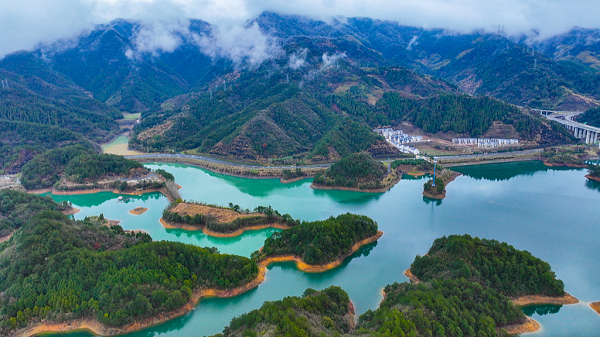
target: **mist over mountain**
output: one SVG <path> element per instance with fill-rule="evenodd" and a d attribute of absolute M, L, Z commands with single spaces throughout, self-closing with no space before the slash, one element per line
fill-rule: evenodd
<path fill-rule="evenodd" d="M 374 127 L 407 123 L 427 133 L 451 132 L 456 135 L 477 136 L 486 134 L 494 123 L 503 123 L 512 131 L 508 133 L 541 144 L 565 140 L 564 131 L 558 132 L 535 116 L 517 114 L 507 102 L 521 107 L 583 110 L 600 105 L 600 76 L 596 64 L 598 30 L 578 29 L 534 43 L 527 39 L 510 36 L 500 28 L 494 32 L 478 31 L 462 34 L 439 28 L 428 29 L 368 18 L 341 18 L 320 20 L 309 17 L 264 12 L 240 27 L 232 26 L 225 28 L 197 19 L 147 23 L 143 21 L 118 19 L 82 32 L 75 38 L 44 43 L 34 50 L 10 54 L 0 61 L 0 70 L 11 85 L 0 92 L 8 98 L 0 103 L 0 111 L 14 120 L 61 126 L 98 141 L 110 135 L 122 113 L 142 112 L 141 122 L 134 130 L 131 146 L 144 151 L 189 150 L 252 160 L 293 156 L 314 161 L 333 160 L 350 152 L 369 151 L 373 155 L 389 155 L 395 152 L 368 131 Z M 30 117 L 11 113 L 13 105 L 38 106 L 42 96 L 62 118 L 40 118 L 43 114 L 33 111 Z M 59 111 L 81 109 L 82 103 L 87 108 L 71 116 Z M 28 78 L 30 83 L 27 87 L 15 84 Z M 501 100 L 484 101 L 486 95 Z"/>

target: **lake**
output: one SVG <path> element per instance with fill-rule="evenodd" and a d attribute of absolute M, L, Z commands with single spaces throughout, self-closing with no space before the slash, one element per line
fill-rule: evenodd
<path fill-rule="evenodd" d="M 271 264 L 268 269 L 265 282 L 257 288 L 237 297 L 226 299 L 213 298 L 201 300 L 195 310 L 180 318 L 128 335 L 132 336 L 200 336 L 220 333 L 233 317 L 260 307 L 264 301 L 277 300 L 287 296 L 299 296 L 308 288 L 320 289 L 333 285 L 341 286 L 349 294 L 358 314 L 377 307 L 382 298 L 382 288 L 389 283 L 409 281 L 403 274 L 417 254 L 426 254 L 434 239 L 445 235 L 464 234 L 507 242 L 550 263 L 558 278 L 564 281 L 566 291 L 579 299 L 581 304 L 564 306 L 534 306 L 523 309 L 541 324 L 543 328 L 534 336 L 596 336 L 600 330 L 600 316 L 589 307 L 589 303 L 600 300 L 600 184 L 585 178 L 586 170 L 545 167 L 541 162 L 519 162 L 454 168 L 464 174 L 447 186 L 447 198 L 439 202 L 425 198 L 421 194 L 426 177 L 412 178 L 407 176 L 388 192 L 375 194 L 348 191 L 312 190 L 309 179 L 283 185 L 276 179 L 252 179 L 226 176 L 190 166 L 175 164 L 147 164 L 152 169 L 162 168 L 173 174 L 181 187 L 180 194 L 185 199 L 221 205 L 238 204 L 244 209 L 270 205 L 282 213 L 287 213 L 302 220 L 317 220 L 348 212 L 366 215 L 374 219 L 385 233 L 379 241 L 364 247 L 334 270 L 316 274 L 303 273 L 292 263 Z M 74 215 L 76 219 L 103 213 L 106 218 L 120 220 L 123 229 L 144 229 L 156 240 L 178 241 L 201 246 L 215 246 L 222 252 L 247 256 L 262 246 L 264 239 L 274 233 L 274 229 L 247 232 L 236 238 L 213 238 L 198 232 L 163 228 L 158 219 L 169 202 L 161 194 L 153 193 L 134 197 L 127 203 L 117 202 L 118 195 L 106 192 L 86 195 L 53 196 L 57 201 L 68 200 L 82 211 Z M 133 215 L 127 212 L 138 206 L 150 208 L 142 215 Z M 73 333 L 69 336 L 90 336 L 86 333 Z"/>

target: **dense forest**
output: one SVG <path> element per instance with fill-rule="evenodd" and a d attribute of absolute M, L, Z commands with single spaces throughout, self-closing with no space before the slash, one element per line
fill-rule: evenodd
<path fill-rule="evenodd" d="M 297 255 L 306 263 L 312 265 L 322 265 L 334 261 L 350 251 L 351 247 L 356 243 L 377 234 L 377 224 L 371 219 L 365 216 L 346 213 L 323 221 L 305 222 L 283 231 L 274 233 L 271 237 L 266 239 L 262 250 L 253 253 L 253 258 L 259 260 L 273 256 L 286 255 Z"/>
<path fill-rule="evenodd" d="M 287 297 L 280 301 L 265 302 L 260 308 L 232 319 L 230 325 L 225 328 L 223 333 L 213 336 L 218 337 L 240 336 L 253 337 L 261 335 L 288 336 L 334 336 L 340 333 L 347 333 L 351 331 L 353 317 L 350 314 L 350 300 L 347 293 L 339 287 L 333 286 L 319 291 L 308 288 L 301 297 Z"/>
<path fill-rule="evenodd" d="M 426 132 L 432 133 L 452 131 L 458 134 L 466 134 L 473 137 L 478 137 L 484 134 L 492 125 L 493 121 L 500 121 L 506 124 L 512 125 L 522 138 L 531 140 L 541 132 L 541 119 L 523 113 L 516 107 L 486 96 L 480 97 L 472 97 L 465 95 L 457 95 L 443 94 L 425 99 L 407 99 L 395 93 L 386 93 L 378 103 L 377 109 L 371 115 L 359 116 L 372 123 L 375 116 L 382 115 L 380 125 L 388 125 L 394 122 L 409 121 Z"/>
<path fill-rule="evenodd" d="M 120 326 L 142 318 L 154 316 L 158 313 L 176 309 L 189 301 L 193 290 L 203 288 L 230 289 L 253 280 L 258 274 L 258 267 L 254 261 L 240 256 L 220 254 L 213 248 L 209 249 L 181 243 L 169 242 L 153 242 L 147 234 L 139 233 L 135 235 L 124 233 L 119 226 L 108 227 L 99 225 L 90 219 L 75 221 L 56 211 L 44 210 L 30 217 L 12 239 L 0 246 L 0 327 L 4 333 L 42 319 L 56 321 L 84 317 L 96 318 L 102 323 L 112 326 Z M 20 202 L 24 194 L 12 192 L 2 196 L 14 204 Z M 41 196 L 31 200 L 31 210 L 27 204 L 22 206 L 30 212 L 37 212 Z"/>
<path fill-rule="evenodd" d="M 262 215 L 249 215 L 238 218 L 230 222 L 219 222 L 214 216 L 201 214 L 195 214 L 193 217 L 188 214 L 182 215 L 171 210 L 179 203 L 175 201 L 163 211 L 162 217 L 165 221 L 177 224 L 182 224 L 196 226 L 204 226 L 213 231 L 221 233 L 230 233 L 246 227 L 257 226 L 277 223 L 289 226 L 294 226 L 300 224 L 299 220 L 295 220 L 288 214 L 280 214 L 277 210 L 273 210 L 271 207 L 259 206 L 254 209 L 254 213 L 259 213 Z M 240 209 L 238 205 L 232 205 L 228 208 L 225 208 L 238 213 L 240 215 L 248 214 L 249 210 L 245 212 Z M 210 205 L 209 207 L 222 208 L 222 207 Z"/>
<path fill-rule="evenodd" d="M 436 239 L 428 252 L 425 256 L 417 256 L 411 267 L 411 272 L 420 279 L 426 282 L 436 279 L 457 279 L 462 278 L 478 283 L 496 290 L 500 293 L 510 297 L 535 294 L 557 296 L 564 294 L 564 285 L 562 281 L 557 279 L 549 264 L 527 252 L 518 250 L 510 245 L 493 240 L 474 238 L 468 235 L 453 235 Z"/>
<path fill-rule="evenodd" d="M 144 169 L 142 164 L 138 162 L 126 159 L 122 156 L 109 154 L 97 154 L 91 148 L 78 145 L 74 145 L 61 148 L 53 149 L 45 152 L 35 157 L 23 166 L 21 181 L 23 185 L 26 189 L 40 189 L 52 187 L 58 182 L 63 174 L 71 181 L 82 183 L 85 180 L 92 180 L 108 174 L 125 175 L 129 173 L 131 169 Z"/>
<path fill-rule="evenodd" d="M 345 187 L 374 188 L 380 188 L 380 180 L 387 171 L 385 165 L 378 161 L 373 159 L 369 153 L 362 152 L 348 155 L 344 157 L 329 167 L 324 174 L 317 174 L 313 180 L 314 185 L 338 186 Z"/>
<path fill-rule="evenodd" d="M 124 175 L 129 173 L 131 169 L 140 168 L 144 168 L 141 163 L 131 160 L 125 159 L 123 156 L 111 154 L 83 154 L 71 159 L 65 167 L 65 175 L 69 180 L 77 182 L 82 182 L 86 179 L 94 179 L 102 176 L 108 174 Z"/>
<path fill-rule="evenodd" d="M 597 127 L 600 127 L 600 107 L 595 107 L 597 108 L 590 109 L 586 111 L 582 114 L 575 117 L 575 120 L 581 123 L 582 123 Z"/>
<path fill-rule="evenodd" d="M 65 168 L 70 161 L 75 158 L 82 155 L 90 155 L 95 152 L 90 148 L 79 145 L 75 145 L 62 148 L 51 149 L 35 157 L 23 166 L 21 180 L 22 185 L 27 189 L 41 189 L 51 187 L 60 180 L 60 176 L 64 173 Z"/>
<path fill-rule="evenodd" d="M 377 310 L 369 310 L 360 316 L 356 333 L 380 336 L 475 336 L 479 337 L 488 336 L 507 336 L 501 329 L 498 333 L 496 329 L 506 325 L 524 322 L 525 317 L 519 308 L 514 306 L 509 299 L 494 290 L 463 279 L 456 280 L 434 280 L 428 284 L 395 283 L 384 288 L 385 297 Z"/>
<path fill-rule="evenodd" d="M 266 302 L 262 308 L 233 319 L 221 336 L 258 336 L 267 332 L 288 336 L 320 336 L 336 335 L 357 336 L 433 336 L 460 336 L 485 337 L 508 336 L 503 327 L 524 323 L 526 318 L 520 307 L 514 305 L 509 298 L 512 294 L 506 292 L 503 287 L 485 285 L 485 276 L 470 277 L 461 260 L 452 257 L 466 255 L 465 261 L 483 261 L 487 257 L 495 258 L 496 262 L 483 265 L 485 269 L 493 270 L 502 278 L 513 278 L 518 277 L 526 282 L 533 279 L 537 280 L 552 275 L 547 264 L 525 252 L 515 250 L 512 246 L 495 241 L 454 235 L 448 238 L 436 239 L 428 254 L 434 260 L 444 259 L 448 267 L 430 263 L 425 266 L 421 257 L 416 257 L 411 269 L 417 268 L 419 275 L 433 275 L 417 284 L 407 283 L 395 283 L 384 287 L 384 299 L 377 310 L 369 310 L 360 316 L 356 328 L 348 330 L 345 325 L 344 311 L 340 310 L 337 316 L 327 312 L 328 308 L 345 307 L 347 295 L 340 289 L 335 289 L 337 299 L 324 297 L 321 293 L 310 289 L 305 292 L 304 297 L 317 294 L 322 301 L 306 303 L 303 298 L 289 297 L 277 302 Z M 510 265 L 528 271 L 522 275 L 511 274 L 512 270 L 501 269 L 503 265 Z M 554 279 L 553 284 L 563 284 Z M 544 276 L 536 276 L 539 270 Z M 331 292 L 330 287 L 322 292 Z"/>
<path fill-rule="evenodd" d="M 23 193 L 3 188 L 0 192 L 0 237 L 4 237 L 23 226 L 34 215 L 43 210 L 62 210 L 70 205 L 66 202 L 57 204 L 49 197 L 44 197 L 36 195 Z"/>
<path fill-rule="evenodd" d="M 31 123 L 0 120 L 0 174 L 14 174 L 18 173 L 26 162 L 32 159 L 37 155 L 51 149 L 79 144 L 89 147 L 89 143 L 82 135 L 61 127 Z"/>

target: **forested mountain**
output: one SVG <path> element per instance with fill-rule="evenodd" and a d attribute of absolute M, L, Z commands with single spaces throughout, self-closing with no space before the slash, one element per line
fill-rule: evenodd
<path fill-rule="evenodd" d="M 87 147 L 91 147 L 88 141 L 80 134 L 61 127 L 34 123 L 0 120 L 0 174 L 15 174 L 19 172 L 24 164 L 39 154 L 51 149 L 79 144 Z"/>
<path fill-rule="evenodd" d="M 582 114 L 575 117 L 575 120 L 581 123 L 584 123 L 592 126 L 599 127 L 600 127 L 600 108 L 594 108 L 586 111 Z"/>
<path fill-rule="evenodd" d="M 595 68 L 597 51 L 596 31 L 578 30 L 528 46 L 524 39 L 483 32 L 459 34 L 438 29 L 425 29 L 365 18 L 326 21 L 266 12 L 246 24 L 246 28 L 256 27 L 276 43 L 278 51 L 267 55 L 263 63 L 239 62 L 208 49 L 198 41 L 216 39 L 218 28 L 200 20 L 190 20 L 172 34 L 173 44 L 168 48 L 151 48 L 152 27 L 144 23 L 119 19 L 84 32 L 74 39 L 46 44 L 31 52 L 17 52 L 0 60 L 0 76 L 3 80 L 0 90 L 0 119 L 13 120 L 60 126 L 85 135 L 90 140 L 103 142 L 117 127 L 115 120 L 124 112 L 143 112 L 141 124 L 136 127 L 131 146 L 148 151 L 188 150 L 248 160 L 260 160 L 294 156 L 300 161 L 334 160 L 353 152 L 367 151 L 373 155 L 391 155 L 394 151 L 368 130 L 378 126 L 410 123 L 425 133 L 452 132 L 457 135 L 476 136 L 486 134 L 493 122 L 505 123 L 522 139 L 542 145 L 570 140 L 561 128 L 499 101 L 480 95 L 489 95 L 519 106 L 573 110 L 600 105 L 600 71 Z M 569 58 L 559 53 L 567 46 L 579 56 Z"/>

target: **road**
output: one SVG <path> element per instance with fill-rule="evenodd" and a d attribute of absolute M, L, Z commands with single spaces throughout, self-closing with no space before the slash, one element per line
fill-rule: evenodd
<path fill-rule="evenodd" d="M 253 165 L 237 163 L 204 156 L 198 155 L 176 154 L 145 154 L 141 155 L 135 155 L 123 156 L 128 159 L 153 158 L 182 158 L 193 159 L 218 164 L 239 167 L 247 169 L 280 169 L 311 168 L 321 168 L 325 169 L 332 165 L 330 164 L 304 165 L 305 166 L 273 166 Z"/>
<path fill-rule="evenodd" d="M 507 152 L 496 152 L 481 154 L 458 155 L 448 156 L 437 156 L 438 160 L 451 159 L 460 159 L 479 158 L 492 157 L 506 155 L 513 155 L 524 154 L 539 153 L 544 151 L 544 149 L 530 149 L 528 150 L 517 151 Z"/>

